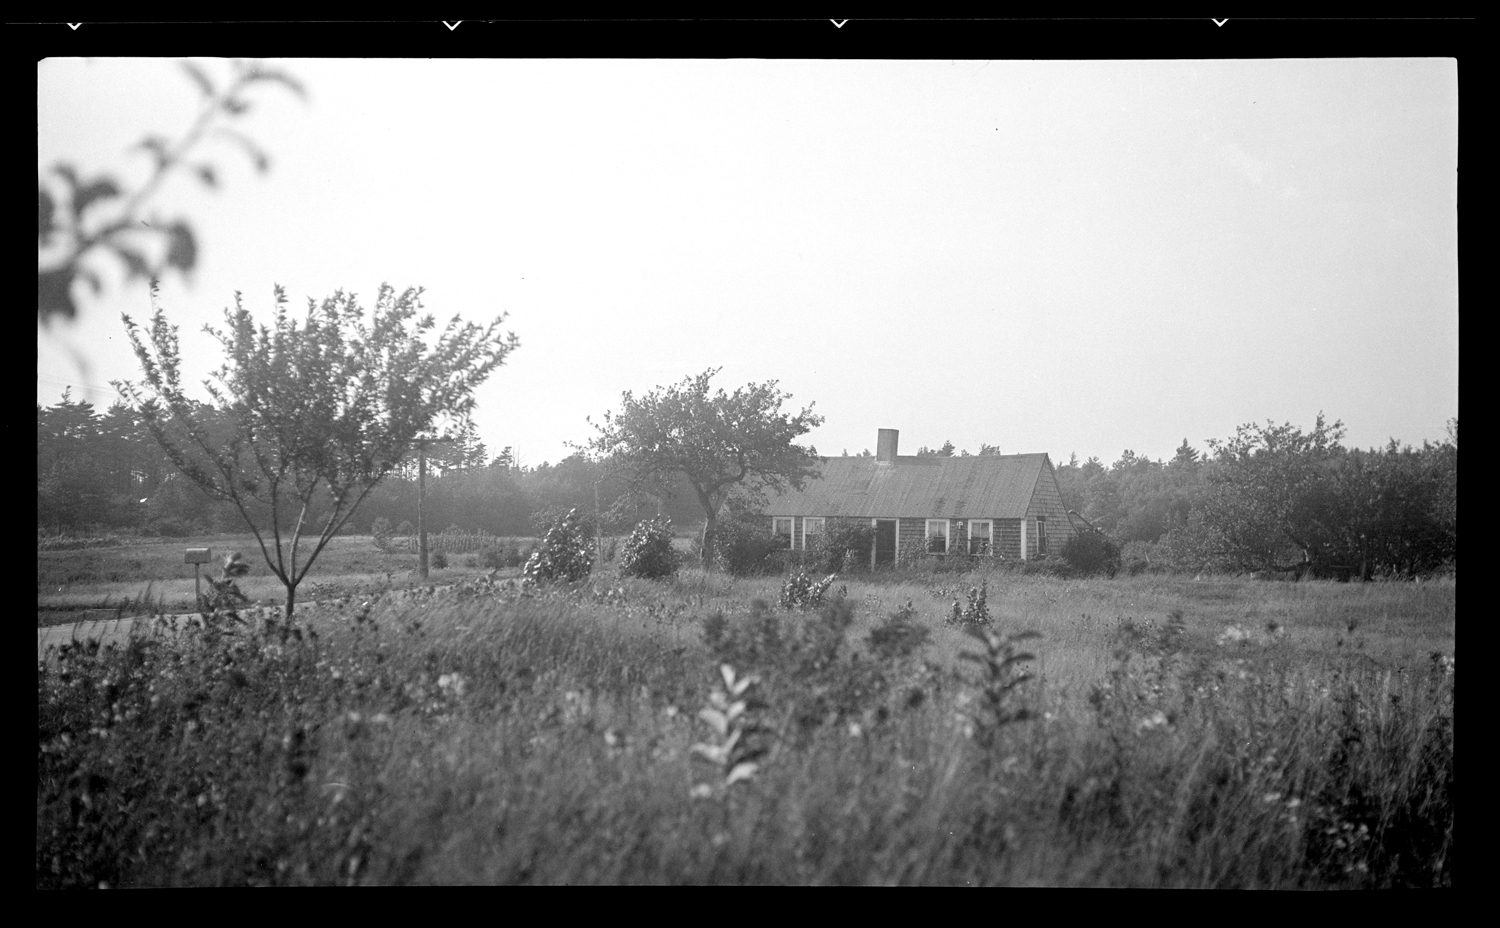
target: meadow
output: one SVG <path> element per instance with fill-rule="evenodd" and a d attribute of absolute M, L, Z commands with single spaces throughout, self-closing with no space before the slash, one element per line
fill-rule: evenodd
<path fill-rule="evenodd" d="M 211 548 L 216 562 L 202 565 L 205 577 L 227 553 L 238 551 L 255 566 L 238 585 L 252 602 L 285 604 L 285 587 L 268 569 L 253 534 L 162 538 L 118 537 L 85 547 L 73 547 L 67 542 L 38 551 L 38 626 L 68 624 L 82 619 L 192 612 L 195 608 L 194 568 L 184 557 L 186 547 Z M 423 584 L 417 571 L 418 557 L 406 548 L 407 539 L 398 537 L 388 551 L 377 547 L 370 536 L 336 536 L 320 554 L 298 592 L 298 600 L 374 594 Z M 429 571 L 429 581 L 448 582 L 478 576 L 487 570 L 469 555 L 449 555 L 447 567 Z M 514 544 L 524 550 L 536 543 L 533 538 L 496 538 L 496 544 Z M 429 536 L 434 550 L 442 536 Z M 306 542 L 298 549 L 305 557 Z"/>
<path fill-rule="evenodd" d="M 855 574 L 833 581 L 820 604 L 783 608 L 783 577 L 738 578 L 686 568 L 665 582 L 623 578 L 607 563 L 581 584 L 537 587 L 474 570 L 451 581 L 324 597 L 288 623 L 158 627 L 120 647 L 74 644 L 39 661 L 37 883 L 42 886 L 534 883 L 1043 885 L 1309 889 L 1452 885 L 1454 581 L 1349 584 L 1158 576 L 1077 579 L 995 572 Z M 356 538 L 337 567 L 363 565 Z"/>

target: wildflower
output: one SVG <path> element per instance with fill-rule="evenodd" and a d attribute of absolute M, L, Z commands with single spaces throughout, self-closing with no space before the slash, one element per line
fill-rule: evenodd
<path fill-rule="evenodd" d="M 1169 721 L 1166 715 L 1160 710 L 1156 710 L 1138 722 L 1137 726 L 1137 730 L 1142 732 L 1164 727 L 1168 725 Z"/>
<path fill-rule="evenodd" d="M 703 799 L 710 798 L 713 793 L 712 787 L 706 783 L 698 783 L 690 790 L 690 797 L 696 799 Z"/>
<path fill-rule="evenodd" d="M 848 727 L 848 733 L 850 737 L 855 738 L 861 737 L 863 733 L 862 727 L 856 722 L 851 722 Z"/>

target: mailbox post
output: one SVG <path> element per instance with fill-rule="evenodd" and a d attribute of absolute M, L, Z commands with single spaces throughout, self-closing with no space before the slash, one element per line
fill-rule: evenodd
<path fill-rule="evenodd" d="M 199 565 L 210 562 L 212 557 L 211 548 L 187 548 L 185 554 L 185 562 L 195 565 L 195 611 L 201 610 L 202 604 L 200 582 Z"/>

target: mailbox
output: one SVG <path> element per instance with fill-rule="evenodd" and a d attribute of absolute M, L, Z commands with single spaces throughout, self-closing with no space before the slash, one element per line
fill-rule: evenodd
<path fill-rule="evenodd" d="M 185 563 L 192 564 L 200 564 L 209 563 L 212 557 L 210 548 L 187 548 L 185 555 Z"/>

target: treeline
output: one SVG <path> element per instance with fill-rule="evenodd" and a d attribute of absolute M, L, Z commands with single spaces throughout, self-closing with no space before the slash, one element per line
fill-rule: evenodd
<path fill-rule="evenodd" d="M 1456 568 L 1457 420 L 1449 422 L 1446 440 L 1415 448 L 1393 440 L 1384 448 L 1362 450 L 1342 446 L 1342 424 L 1326 424 L 1320 415 L 1311 433 L 1286 425 L 1244 425 L 1228 440 L 1210 440 L 1201 452 L 1184 440 L 1171 459 L 1156 461 L 1127 450 L 1113 464 L 1073 458 L 1055 469 L 1066 506 L 1115 545 L 1126 570 L 1311 572 L 1317 575 L 1408 576 Z M 232 503 L 213 500 L 178 473 L 131 409 L 117 403 L 101 415 L 88 402 L 73 402 L 65 395 L 61 403 L 38 410 L 37 506 L 39 531 L 97 528 L 171 536 L 244 530 L 244 521 Z M 580 455 L 532 468 L 517 467 L 509 448 L 491 456 L 468 426 L 428 449 L 425 521 L 431 532 L 452 528 L 501 536 L 529 536 L 570 509 L 578 509 L 592 533 L 595 515 L 606 534 L 625 534 L 639 519 L 662 514 L 682 528 L 701 526 L 702 512 L 685 486 L 663 499 L 633 491 L 603 466 Z M 380 517 L 393 526 L 418 523 L 418 461 L 413 457 L 370 493 L 346 530 L 366 534 Z M 967 455 L 949 442 L 918 454 Z M 979 453 L 998 453 L 986 444 Z"/>
<path fill-rule="evenodd" d="M 73 402 L 66 393 L 58 405 L 38 408 L 37 528 L 44 532 L 107 530 L 177 537 L 200 533 L 245 531 L 244 521 L 232 502 L 213 499 L 179 473 L 132 409 L 117 403 L 101 415 L 88 401 Z M 425 523 L 431 532 L 449 528 L 507 536 L 532 536 L 552 518 L 576 507 L 592 529 L 596 504 L 605 533 L 626 533 L 639 519 L 662 513 L 684 528 L 702 520 L 695 502 L 680 492 L 663 502 L 630 491 L 600 465 L 575 454 L 558 463 L 526 468 L 515 466 L 511 448 L 491 456 L 468 424 L 426 451 Z M 418 523 L 418 460 L 414 455 L 371 492 L 348 525 L 349 532 L 368 533 L 377 518 L 386 518 L 392 526 Z M 314 509 L 307 518 L 315 524 L 321 514 Z M 294 520 L 298 513 L 286 512 L 278 516 Z M 270 513 L 256 511 L 251 515 L 261 519 Z"/>
<path fill-rule="evenodd" d="M 1155 461 L 1128 450 L 1109 467 L 1094 457 L 1080 463 L 1075 456 L 1055 469 L 1065 505 L 1119 548 L 1121 564 L 1129 570 L 1310 572 L 1319 576 L 1412 576 L 1456 567 L 1457 419 L 1449 421 L 1446 440 L 1416 448 L 1393 440 L 1385 448 L 1362 450 L 1342 446 L 1342 423 L 1327 424 L 1320 414 L 1311 433 L 1288 425 L 1244 425 L 1229 440 L 1210 440 L 1202 453 L 1184 441 L 1170 460 Z M 922 448 L 917 454 L 964 455 L 947 442 L 937 450 Z"/>

